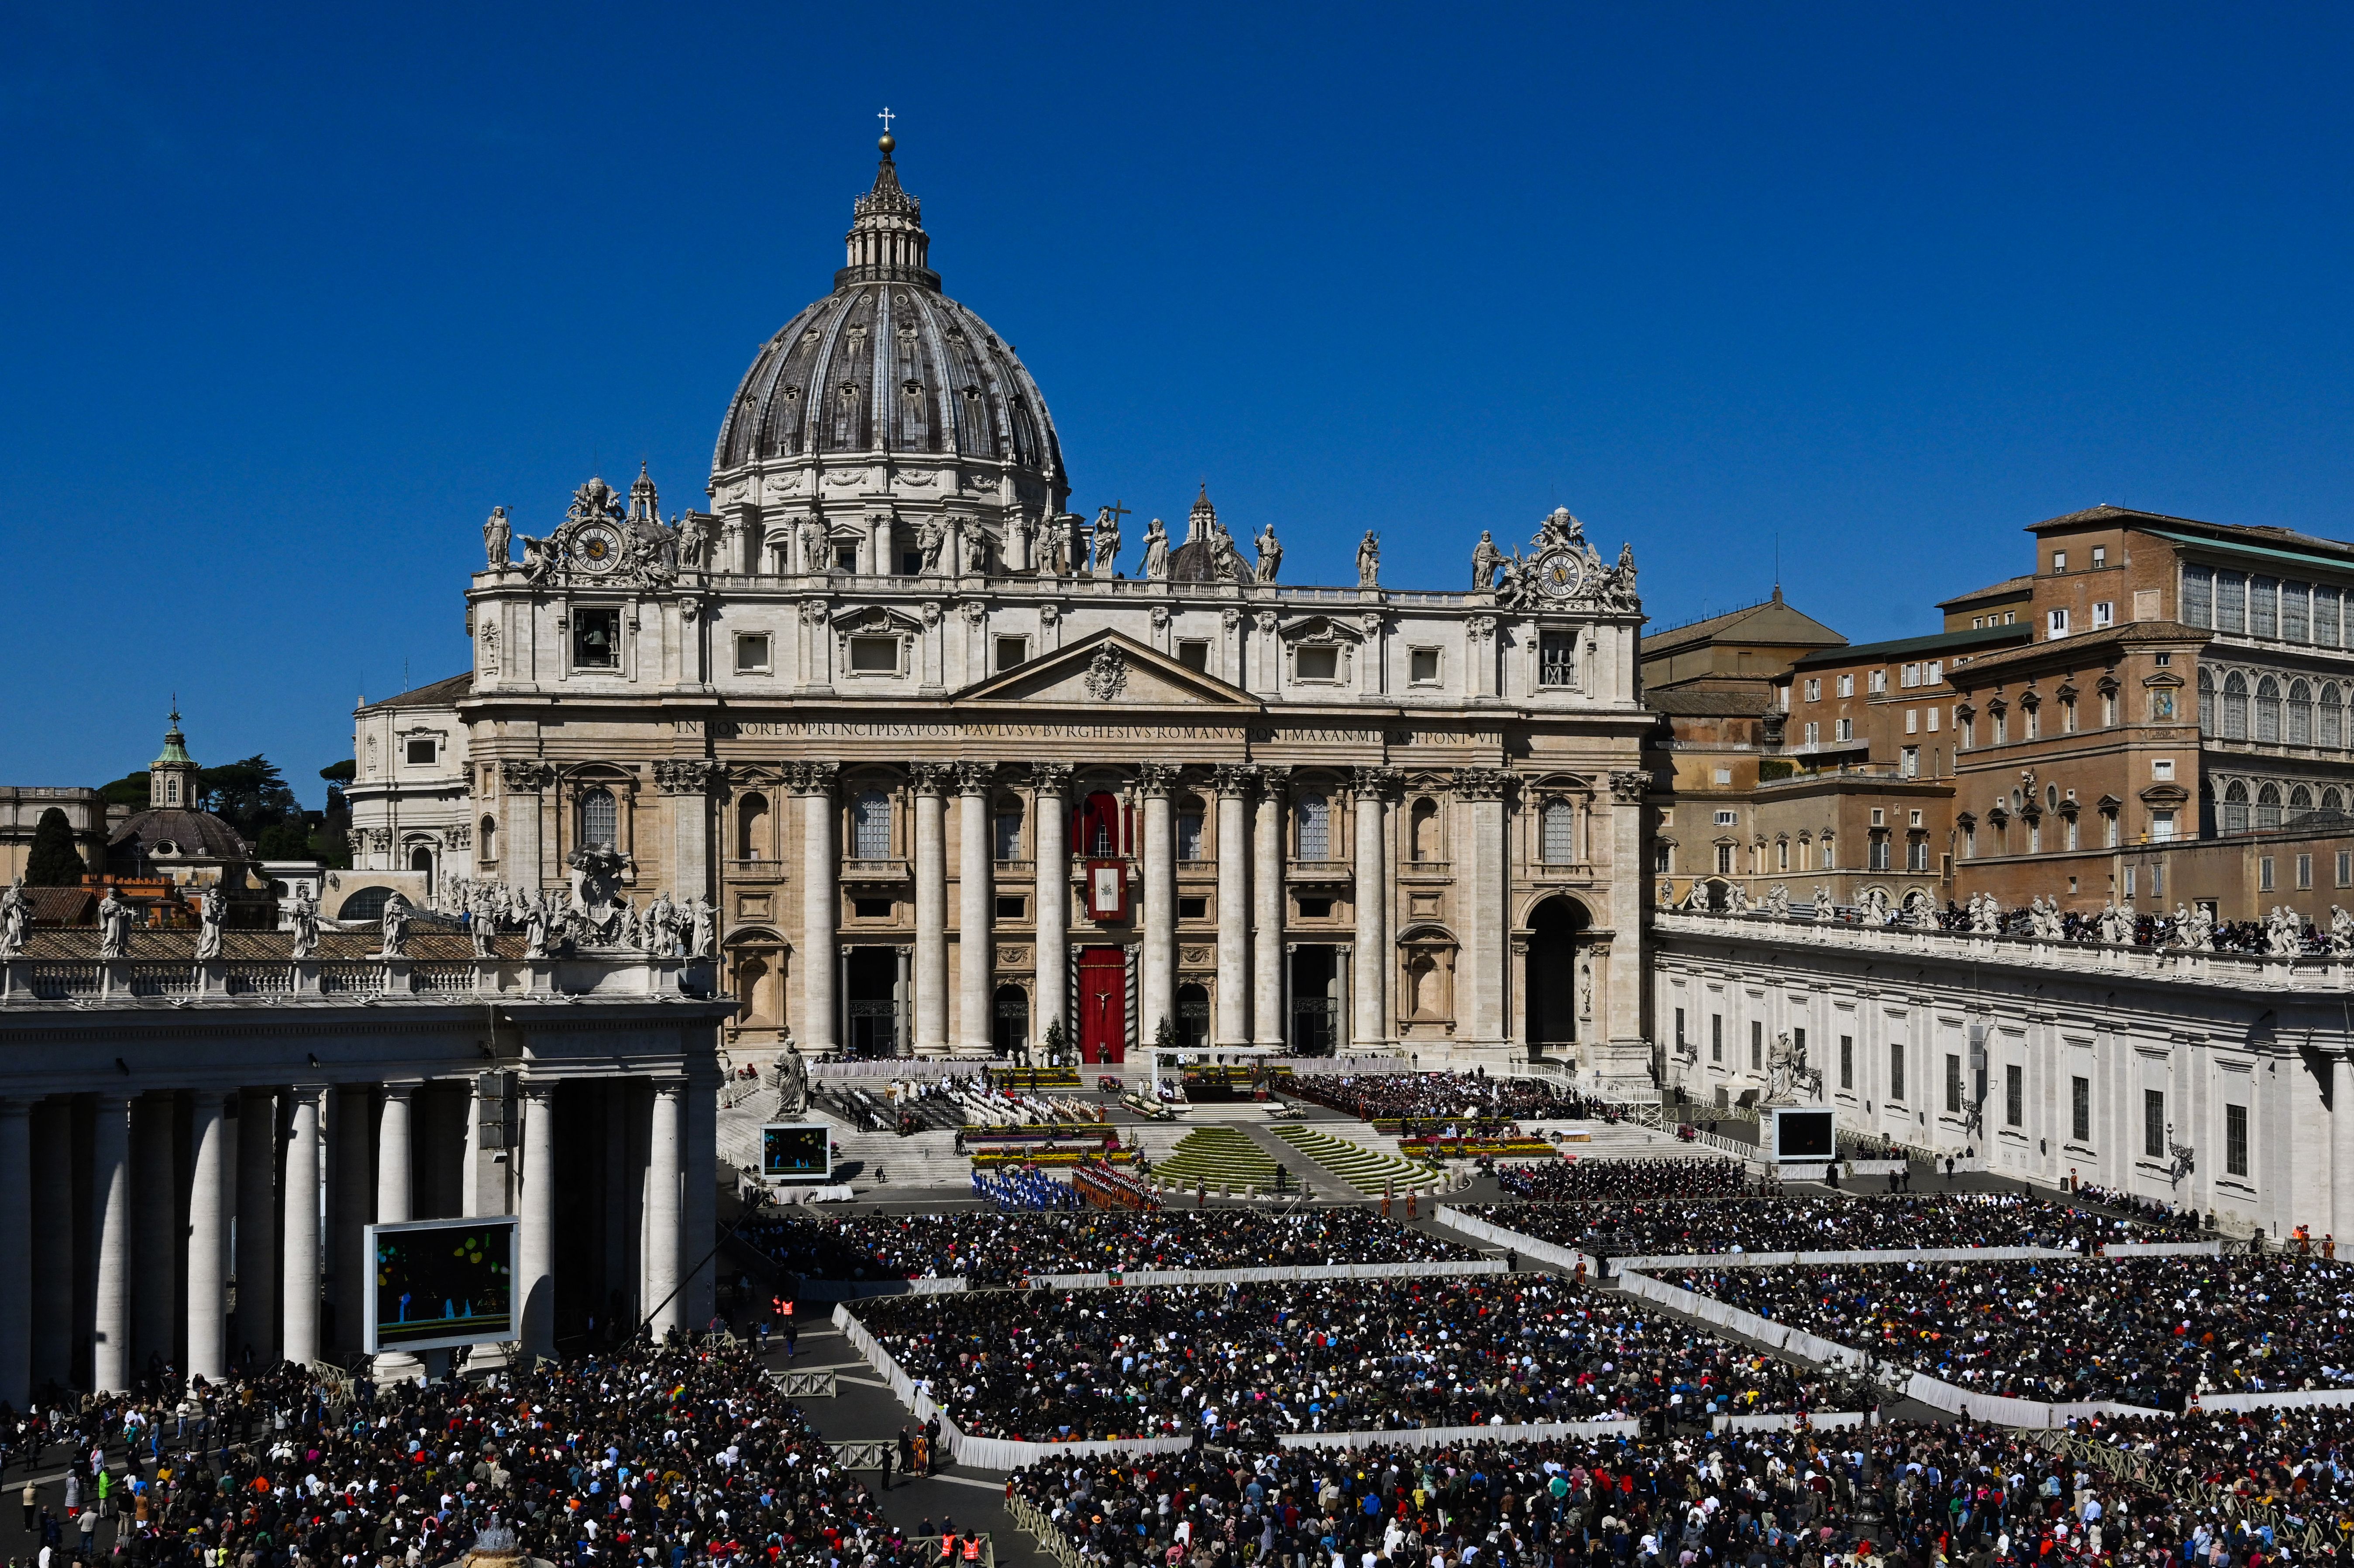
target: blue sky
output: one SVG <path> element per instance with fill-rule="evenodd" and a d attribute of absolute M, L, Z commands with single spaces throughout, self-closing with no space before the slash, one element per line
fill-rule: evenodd
<path fill-rule="evenodd" d="M 350 705 L 462 668 L 461 592 L 491 504 L 542 533 L 592 470 L 622 482 L 648 460 L 671 511 L 699 500 L 721 411 L 758 344 L 829 283 L 886 102 L 947 288 L 1017 345 L 1051 401 L 1081 505 L 1180 517 L 1202 478 L 1238 535 L 1277 523 L 1290 580 L 1344 580 L 1358 533 L 1380 529 L 1388 582 L 1454 586 L 1482 527 L 1511 542 L 1566 503 L 1607 548 L 1632 540 L 1655 627 L 1765 597 L 1777 535 L 1788 596 L 1859 641 L 1926 627 L 1932 600 L 2020 569 L 2026 523 L 2101 501 L 2354 537 L 2349 509 L 2349 11 L 2317 6 L 891 7 L 722 6 L 16 7 L 5 24 L 0 96 L 13 233 L 0 258 L 0 469 L 13 577 L 0 782 L 97 783 L 145 763 L 175 687 L 200 760 L 267 751 L 316 804 L 316 768 L 348 753 Z"/>

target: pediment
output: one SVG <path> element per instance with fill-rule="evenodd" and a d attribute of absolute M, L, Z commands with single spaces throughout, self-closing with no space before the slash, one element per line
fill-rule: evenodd
<path fill-rule="evenodd" d="M 1222 680 L 1193 670 L 1119 632 L 1106 630 L 1020 666 L 967 687 L 951 696 L 951 703 L 1011 703 L 1080 706 L 1210 706 L 1256 709 L 1262 705 L 1258 698 Z"/>

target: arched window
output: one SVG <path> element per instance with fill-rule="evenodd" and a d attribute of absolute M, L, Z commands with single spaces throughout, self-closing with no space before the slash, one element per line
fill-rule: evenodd
<path fill-rule="evenodd" d="M 2249 794 L 2244 783 L 2234 780 L 2226 787 L 2221 808 L 2221 831 L 2226 833 L 2246 832 L 2249 825 Z"/>
<path fill-rule="evenodd" d="M 2339 790 L 2335 787 L 2325 787 L 2321 792 L 2318 808 L 2325 812 L 2340 812 L 2343 809 L 2343 800 Z"/>
<path fill-rule="evenodd" d="M 579 798 L 578 826 L 580 842 L 587 846 L 611 848 L 617 840 L 617 812 L 615 800 L 610 791 L 599 786 L 588 790 Z"/>
<path fill-rule="evenodd" d="M 2325 683 L 2320 688 L 2316 724 L 2316 743 L 2325 748 L 2340 748 L 2343 745 L 2343 717 L 2340 688 L 2334 683 Z"/>
<path fill-rule="evenodd" d="M 493 862 L 497 856 L 496 840 L 497 827 L 495 818 L 485 815 L 479 822 L 477 858 L 479 862 Z"/>
<path fill-rule="evenodd" d="M 1311 791 L 1300 795 L 1296 807 L 1298 827 L 1299 858 L 1307 861 L 1320 861 L 1331 859 L 1331 825 L 1329 802 L 1321 794 Z"/>
<path fill-rule="evenodd" d="M 1819 842 L 1819 870 L 1836 870 L 1835 836 L 1827 832 Z"/>
<path fill-rule="evenodd" d="M 2215 711 L 2215 690 L 2211 673 L 2202 666 L 2197 673 L 2198 723 L 2202 735 L 2212 735 L 2218 732 Z"/>
<path fill-rule="evenodd" d="M 2232 672 L 2226 676 L 2223 686 L 2220 733 L 2222 738 L 2243 740 L 2248 738 L 2248 705 L 2247 684 L 2244 677 L 2240 672 Z"/>
<path fill-rule="evenodd" d="M 388 903 L 392 890 L 382 886 L 361 888 L 345 899 L 336 912 L 335 919 L 345 922 L 376 922 L 381 919 L 385 906 Z"/>
<path fill-rule="evenodd" d="M 2288 689 L 2285 722 L 2285 739 L 2289 745 L 2310 746 L 2313 740 L 2313 709 L 2308 683 L 2301 679 L 2292 682 Z"/>
<path fill-rule="evenodd" d="M 1575 809 L 1569 801 L 1554 800 L 1545 803 L 1541 811 L 1541 861 L 1549 864 L 1565 864 L 1575 860 Z"/>
<path fill-rule="evenodd" d="M 1022 836 L 1024 810 L 1019 800 L 1008 797 L 999 800 L 993 821 L 994 858 L 1000 861 L 1013 861 L 1022 859 Z"/>
<path fill-rule="evenodd" d="M 1176 854 L 1180 862 L 1200 862 L 1204 855 L 1204 806 L 1200 797 L 1189 794 L 1179 799 L 1176 808 Z"/>
<path fill-rule="evenodd" d="M 2287 801 L 2288 821 L 2293 821 L 2300 815 L 2309 812 L 2313 810 L 2313 795 L 2309 787 L 2299 784 L 2292 787 L 2288 793 Z"/>
<path fill-rule="evenodd" d="M 1098 790 L 1086 796 L 1079 810 L 1079 830 L 1076 842 L 1076 852 L 1084 856 L 1101 858 L 1115 856 L 1121 853 L 1120 810 L 1116 799 L 1110 792 Z"/>
<path fill-rule="evenodd" d="M 749 861 L 763 859 L 769 831 L 769 804 L 764 794 L 755 792 L 745 796 L 738 801 L 737 813 L 737 855 L 738 859 Z"/>
<path fill-rule="evenodd" d="M 861 860 L 880 860 L 891 858 L 890 803 L 888 796 L 881 789 L 869 789 L 860 793 L 853 801 L 853 857 Z"/>
<path fill-rule="evenodd" d="M 2280 688 L 2274 678 L 2268 675 L 2261 678 L 2256 689 L 2254 709 L 2254 739 L 2260 743 L 2278 744 L 2282 737 Z"/>
<path fill-rule="evenodd" d="M 1435 800 L 1424 797 L 1415 802 L 1410 812 L 1410 850 L 1412 860 L 1417 863 L 1444 859 L 1439 844 L 1438 809 Z"/>
<path fill-rule="evenodd" d="M 409 870 L 417 872 L 430 873 L 433 867 L 433 852 L 429 846 L 419 845 L 412 849 L 409 859 Z"/>
<path fill-rule="evenodd" d="M 2277 785 L 2267 783 L 2261 786 L 2257 791 L 2252 824 L 2257 830 L 2277 829 L 2281 824 L 2281 793 Z"/>

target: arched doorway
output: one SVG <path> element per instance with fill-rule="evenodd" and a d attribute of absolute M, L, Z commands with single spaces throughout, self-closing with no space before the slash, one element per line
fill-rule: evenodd
<path fill-rule="evenodd" d="M 1029 1037 L 1029 1001 L 1027 992 L 1021 985 L 1008 984 L 999 987 L 994 994 L 991 1024 L 992 1050 L 996 1055 L 1009 1059 L 1026 1058 Z"/>
<path fill-rule="evenodd" d="M 1206 988 L 1199 984 L 1190 983 L 1179 986 L 1175 997 L 1176 1019 L 1176 1037 L 1181 1047 L 1188 1051 L 1206 1051 L 1210 1039 L 1210 1000 Z"/>
<path fill-rule="evenodd" d="M 900 956 L 896 948 L 878 945 L 851 948 L 844 961 L 845 993 L 843 1001 L 850 1054 L 860 1057 L 886 1057 L 899 1055 L 903 1009 L 900 982 Z"/>
<path fill-rule="evenodd" d="M 434 859 L 432 848 L 426 845 L 418 845 L 411 850 L 409 857 L 409 871 L 423 874 L 425 879 L 423 890 L 424 900 L 429 905 L 434 899 Z"/>
<path fill-rule="evenodd" d="M 1078 1041 L 1083 1062 L 1117 1064 L 1124 1061 L 1127 1038 L 1127 986 L 1125 949 L 1118 947 L 1092 947 L 1081 949 L 1077 972 L 1080 1012 Z"/>
<path fill-rule="evenodd" d="M 1532 1056 L 1549 1045 L 1569 1045 L 1579 1040 L 1579 966 L 1584 932 L 1591 921 L 1583 906 L 1564 896 L 1553 896 L 1541 904 L 1531 915 L 1526 969 L 1524 1035 Z"/>

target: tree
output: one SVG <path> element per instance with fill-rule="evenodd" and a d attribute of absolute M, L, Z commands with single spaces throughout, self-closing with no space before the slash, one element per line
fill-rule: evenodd
<path fill-rule="evenodd" d="M 313 833 L 310 819 L 317 813 L 299 813 L 262 829 L 256 844 L 257 853 L 263 860 L 293 860 L 312 858 Z"/>
<path fill-rule="evenodd" d="M 80 886 L 87 868 L 74 845 L 71 826 L 63 810 L 54 807 L 46 810 L 38 820 L 24 872 L 26 884 L 35 886 Z"/>
<path fill-rule="evenodd" d="M 127 806 L 134 810 L 143 809 L 148 805 L 150 795 L 150 773 L 141 769 L 101 787 L 100 793 L 109 804 Z"/>
<path fill-rule="evenodd" d="M 356 772 L 355 760 L 347 758 L 319 770 L 319 776 L 332 784 L 346 785 L 355 780 Z"/>
<path fill-rule="evenodd" d="M 1056 1019 L 1049 1022 L 1043 1034 L 1041 1044 L 1050 1065 L 1060 1065 L 1067 1051 L 1067 1036 L 1061 1020 Z"/>
<path fill-rule="evenodd" d="M 201 770 L 197 774 L 197 800 L 200 808 L 226 820 L 248 842 L 257 842 L 264 831 L 292 817 L 300 821 L 302 812 L 299 802 L 276 766 L 260 755 Z"/>

